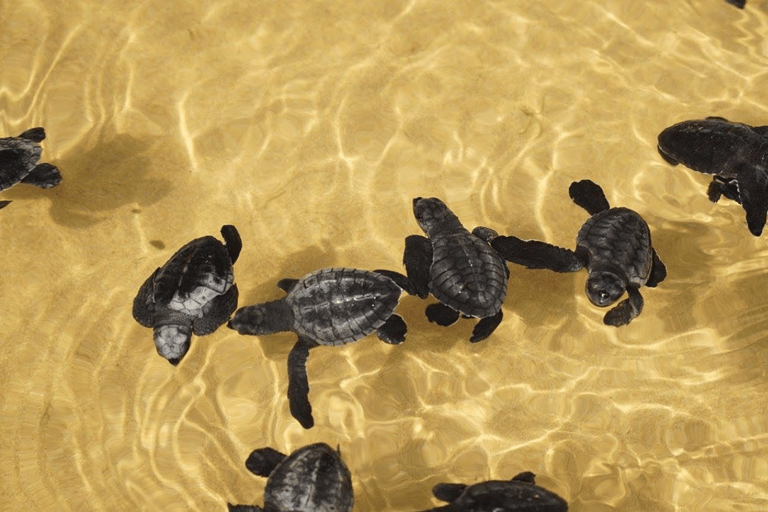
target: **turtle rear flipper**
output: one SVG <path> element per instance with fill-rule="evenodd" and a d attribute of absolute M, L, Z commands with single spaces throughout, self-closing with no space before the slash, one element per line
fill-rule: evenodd
<path fill-rule="evenodd" d="M 651 287 L 655 287 L 665 279 L 667 275 L 666 265 L 661 261 L 656 252 L 652 247 L 652 264 L 650 274 L 645 286 Z"/>
<path fill-rule="evenodd" d="M 470 338 L 470 342 L 475 343 L 486 339 L 498 326 L 501 322 L 503 317 L 503 311 L 500 310 L 498 313 L 492 316 L 483 318 L 477 323 Z"/>
<path fill-rule="evenodd" d="M 746 211 L 746 217 L 748 226 L 751 233 L 755 236 L 760 236 L 765 225 L 766 221 L 766 214 L 768 211 L 768 177 L 763 169 L 756 166 L 745 164 L 740 164 L 736 170 L 736 177 L 738 184 L 739 198 L 740 196 L 742 206 Z"/>
<path fill-rule="evenodd" d="M 47 163 L 43 163 L 35 166 L 30 173 L 21 180 L 20 182 L 45 189 L 54 187 L 60 183 L 62 179 L 60 172 L 55 166 Z"/>
<path fill-rule="evenodd" d="M 719 176 L 715 176 L 708 187 L 707 191 L 708 199 L 712 202 L 718 202 L 721 196 L 723 196 L 740 204 L 741 202 L 737 180 L 723 178 Z"/>
<path fill-rule="evenodd" d="M 530 269 L 547 269 L 557 272 L 576 272 L 584 267 L 585 262 L 573 251 L 536 240 L 522 240 L 513 236 L 499 236 L 494 239 L 490 245 L 506 260 L 526 267 Z"/>
<path fill-rule="evenodd" d="M 244 505 L 233 505 L 228 503 L 228 512 L 261 512 L 264 510 L 258 506 Z"/>
<path fill-rule="evenodd" d="M 36 127 L 25 131 L 18 136 L 18 138 L 22 138 L 28 140 L 38 143 L 44 140 L 46 136 L 45 133 L 44 128 L 40 127 Z"/>
<path fill-rule="evenodd" d="M 644 302 L 639 290 L 636 286 L 629 286 L 627 290 L 629 297 L 620 303 L 606 314 L 604 318 L 604 324 L 617 327 L 628 324 L 642 312 Z"/>
<path fill-rule="evenodd" d="M 433 495 L 439 500 L 447 502 L 452 502 L 459 498 L 460 495 L 464 492 L 468 485 L 457 483 L 439 483 L 434 486 L 432 490 Z"/>
<path fill-rule="evenodd" d="M 308 398 L 309 387 L 306 368 L 306 364 L 310 349 L 318 346 L 317 343 L 307 338 L 299 337 L 288 357 L 288 371 L 289 375 L 288 394 L 291 415 L 306 429 L 311 429 L 314 425 L 314 420 L 312 416 L 312 408 Z"/>
<path fill-rule="evenodd" d="M 460 314 L 459 312 L 441 303 L 430 304 L 425 310 L 425 313 L 429 321 L 441 326 L 449 326 L 458 321 Z"/>
<path fill-rule="evenodd" d="M 199 336 L 206 335 L 214 332 L 229 319 L 233 312 L 237 309 L 237 305 L 239 294 L 237 284 L 233 284 L 227 292 L 212 299 L 210 303 L 210 310 L 200 318 L 196 318 L 193 322 L 193 332 Z"/>
<path fill-rule="evenodd" d="M 575 204 L 583 208 L 592 215 L 609 209 L 610 206 L 601 187 L 590 180 L 582 180 L 580 181 L 571 183 L 569 190 L 569 195 Z"/>
<path fill-rule="evenodd" d="M 238 258 L 242 248 L 242 242 L 238 230 L 232 225 L 224 225 L 221 229 L 221 233 L 226 243 L 225 246 L 230 257 L 231 264 L 234 264 Z"/>
<path fill-rule="evenodd" d="M 386 343 L 394 345 L 398 345 L 405 341 L 407 330 L 407 326 L 403 318 L 393 313 L 382 326 L 377 331 L 377 336 Z"/>
<path fill-rule="evenodd" d="M 3 200 L 5 201 L 0 201 L 0 209 L 1 209 L 9 205 L 12 201 L 8 200 Z"/>
<path fill-rule="evenodd" d="M 143 284 L 134 300 L 132 313 L 135 320 L 142 326 L 150 328 L 154 327 L 155 304 L 153 299 L 154 297 L 154 279 L 160 270 L 158 267 L 153 273 Z"/>
<path fill-rule="evenodd" d="M 535 485 L 535 476 L 536 476 L 533 472 L 528 471 L 517 474 L 510 480 L 514 481 L 518 481 L 527 483 Z"/>
<path fill-rule="evenodd" d="M 251 452 L 245 463 L 247 469 L 255 475 L 267 478 L 273 471 L 287 456 L 269 447 L 265 447 Z"/>
<path fill-rule="evenodd" d="M 433 252 L 432 243 L 428 238 L 418 235 L 411 235 L 405 238 L 405 248 L 403 262 L 405 266 L 407 275 L 410 280 L 413 284 L 419 297 L 426 299 L 429 295 L 430 269 L 432 264 Z"/>

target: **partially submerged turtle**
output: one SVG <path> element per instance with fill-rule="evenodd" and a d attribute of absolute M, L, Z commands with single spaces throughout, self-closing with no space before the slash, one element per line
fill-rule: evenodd
<path fill-rule="evenodd" d="M 36 127 L 23 132 L 17 137 L 0 138 L 0 191 L 5 190 L 20 182 L 46 189 L 58 185 L 61 181 L 61 174 L 55 166 L 47 163 L 37 163 L 41 156 L 42 149 L 39 143 L 45 139 L 45 130 L 41 127 Z"/>
<path fill-rule="evenodd" d="M 211 333 L 228 320 L 237 307 L 238 289 L 234 281 L 233 266 L 243 246 L 237 229 L 231 225 L 224 225 L 221 230 L 226 246 L 213 236 L 207 236 L 190 241 L 174 254 L 169 261 L 155 271 L 142 285 L 133 303 L 133 316 L 140 325 L 154 329 L 154 340 L 158 353 L 176 366 L 189 350 L 192 331 L 199 336 Z"/>
<path fill-rule="evenodd" d="M 427 236 L 413 235 L 407 237 L 405 243 L 404 262 L 408 277 L 414 284 L 420 297 L 425 298 L 431 293 L 440 302 L 426 307 L 426 316 L 432 322 L 442 326 L 452 325 L 462 315 L 467 318 L 481 318 L 473 330 L 470 342 L 483 341 L 496 329 L 503 317 L 502 306 L 506 295 L 509 272 L 505 262 L 488 243 L 498 234 L 489 228 L 477 227 L 471 233 L 463 227 L 456 215 L 439 198 L 424 198 L 418 197 L 413 200 L 413 209 L 417 222 Z"/>
<path fill-rule="evenodd" d="M 327 268 L 312 272 L 300 279 L 282 279 L 276 284 L 288 294 L 279 300 L 243 307 L 237 311 L 227 325 L 241 334 L 261 335 L 292 330 L 299 337 L 288 358 L 289 387 L 288 394 L 291 413 L 303 427 L 309 429 L 314 425 L 311 406 L 308 399 L 309 388 L 306 370 L 306 363 L 310 349 L 322 345 L 334 346 L 350 343 L 375 332 L 380 339 L 389 344 L 399 344 L 404 341 L 407 330 L 404 320 L 393 312 L 399 302 L 402 289 L 414 295 L 415 290 L 406 276 L 387 270 L 368 271 L 350 268 Z"/>
<path fill-rule="evenodd" d="M 680 122 L 665 129 L 658 135 L 658 150 L 664 160 L 673 165 L 680 163 L 693 170 L 703 173 L 714 175 L 707 192 L 710 201 L 717 202 L 722 195 L 740 204 L 744 208 L 749 231 L 756 236 L 760 236 L 765 225 L 768 206 L 768 126 L 752 127 L 744 124 L 732 122 L 720 117 L 708 117 L 702 120 L 691 120 Z"/>
<path fill-rule="evenodd" d="M 534 269 L 548 269 L 557 272 L 574 272 L 586 267 L 589 273 L 586 283 L 586 294 L 593 304 L 600 307 L 607 307 L 619 299 L 626 291 L 629 297 L 609 311 L 604 318 L 605 324 L 616 326 L 626 325 L 639 315 L 643 307 L 643 299 L 639 291 L 640 286 L 656 287 L 666 276 L 666 268 L 652 248 L 650 230 L 641 216 L 632 210 L 623 207 L 611 208 L 601 188 L 588 179 L 570 184 L 569 194 L 574 202 L 592 215 L 577 233 L 575 252 L 533 239 L 525 241 L 513 236 L 499 236 L 490 243 L 506 260 Z"/>
<path fill-rule="evenodd" d="M 568 508 L 567 502 L 556 494 L 535 484 L 535 475 L 529 471 L 517 475 L 508 481 L 496 480 L 485 481 L 469 486 L 464 484 L 446 483 L 437 484 L 432 491 L 434 496 L 441 501 L 449 502 L 448 505 L 427 510 L 422 512 L 566 512 Z"/>
<path fill-rule="evenodd" d="M 228 504 L 229 511 L 249 512 L 352 512 L 354 503 L 353 488 L 349 470 L 343 461 L 338 450 L 334 450 L 324 442 L 301 447 L 288 456 L 269 448 L 264 448 L 253 451 L 246 461 L 246 468 L 256 475 L 268 478 L 264 493 L 264 507 Z"/>

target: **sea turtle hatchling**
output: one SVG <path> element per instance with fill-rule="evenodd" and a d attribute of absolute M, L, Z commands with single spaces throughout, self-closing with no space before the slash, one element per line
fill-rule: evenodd
<path fill-rule="evenodd" d="M 406 276 L 387 270 L 368 271 L 350 268 L 325 268 L 306 275 L 300 279 L 282 279 L 276 284 L 288 294 L 281 299 L 240 308 L 227 325 L 241 334 L 261 335 L 293 330 L 299 337 L 288 357 L 289 386 L 288 395 L 291 413 L 306 430 L 314 425 L 311 406 L 308 399 L 309 388 L 306 370 L 306 363 L 310 349 L 321 345 L 332 346 L 350 343 L 375 332 L 382 341 L 391 344 L 399 344 L 404 341 L 407 330 L 404 320 L 393 312 L 399 302 L 402 290 L 415 295 L 412 284 Z"/>
<path fill-rule="evenodd" d="M 211 235 L 193 240 L 182 247 L 162 267 L 158 268 L 143 284 L 133 302 L 133 316 L 140 325 L 154 329 L 154 340 L 158 353 L 176 366 L 189 350 L 192 331 L 199 336 L 211 333 L 228 320 L 237 307 L 238 290 L 234 280 L 233 267 L 243 246 L 237 229 L 231 225 L 225 225 L 220 229 L 226 245 Z"/>
<path fill-rule="evenodd" d="M 490 228 L 477 227 L 470 233 L 443 201 L 437 198 L 424 198 L 418 197 L 413 200 L 413 211 L 418 224 L 427 236 L 415 235 L 408 236 L 405 241 L 404 262 L 408 277 L 414 284 L 420 297 L 427 298 L 430 292 L 440 302 L 426 307 L 426 315 L 430 322 L 443 326 L 452 325 L 462 315 L 467 318 L 481 318 L 472 331 L 471 343 L 485 340 L 499 325 L 503 316 L 502 305 L 506 296 L 509 271 L 505 262 L 489 243 L 498 234 Z"/>
<path fill-rule="evenodd" d="M 639 315 L 643 307 L 643 299 L 639 291 L 640 286 L 656 287 L 666 276 L 666 268 L 652 248 L 650 230 L 640 215 L 630 209 L 621 207 L 611 208 L 601 188 L 587 179 L 570 184 L 569 194 L 574 202 L 592 215 L 581 228 L 576 236 L 576 250 L 572 251 L 543 242 L 534 240 L 525 241 L 513 236 L 499 236 L 490 243 L 506 260 L 534 269 L 548 269 L 558 272 L 574 272 L 586 267 L 589 274 L 586 283 L 586 294 L 593 304 L 600 307 L 606 307 L 614 303 L 627 291 L 628 298 L 609 311 L 604 318 L 604 324 L 616 326 L 626 325 Z"/>
<path fill-rule="evenodd" d="M 658 151 L 665 161 L 673 165 L 681 163 L 694 171 L 714 175 L 708 189 L 708 198 L 715 203 L 723 196 L 740 204 L 746 212 L 746 219 L 749 230 L 755 236 L 760 236 L 765 225 L 768 208 L 768 126 L 752 127 L 745 124 L 732 122 L 720 117 L 708 117 L 702 120 L 690 120 L 681 122 L 664 129 L 658 136 Z"/>
<path fill-rule="evenodd" d="M 353 489 L 350 472 L 341 457 L 340 452 L 323 443 L 317 443 L 302 447 L 287 456 L 271 448 L 264 448 L 253 451 L 246 461 L 246 468 L 256 475 L 268 478 L 264 491 L 264 507 L 228 504 L 229 511 L 248 512 L 352 512 L 354 503 Z"/>
<path fill-rule="evenodd" d="M 432 491 L 434 496 L 441 501 L 449 502 L 449 505 L 429 509 L 422 512 L 566 512 L 568 508 L 567 502 L 556 494 L 535 484 L 535 475 L 529 471 L 517 475 L 508 481 L 496 480 L 485 481 L 472 485 L 449 483 L 437 484 Z"/>
<path fill-rule="evenodd" d="M 41 127 L 36 127 L 23 132 L 17 137 L 0 138 L 0 191 L 5 190 L 20 182 L 36 186 L 44 189 L 53 187 L 61 183 L 61 174 L 55 166 L 47 163 L 37 163 L 41 156 L 42 149 L 39 143 L 45 139 L 45 130 Z"/>

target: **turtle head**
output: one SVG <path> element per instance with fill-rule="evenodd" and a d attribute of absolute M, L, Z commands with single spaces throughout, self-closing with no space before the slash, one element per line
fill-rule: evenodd
<path fill-rule="evenodd" d="M 429 236 L 437 228 L 448 223 L 455 223 L 460 225 L 457 218 L 444 202 L 437 198 L 424 198 L 418 197 L 413 199 L 413 207 L 414 215 L 421 229 Z"/>
<path fill-rule="evenodd" d="M 158 353 L 169 361 L 172 365 L 176 366 L 186 354 L 190 348 L 191 332 L 191 325 L 180 325 L 168 324 L 166 325 L 156 325 L 154 329 L 154 340 Z"/>
<path fill-rule="evenodd" d="M 590 301 L 595 305 L 601 307 L 605 307 L 611 305 L 623 295 L 627 286 L 626 282 L 615 273 L 606 271 L 591 272 L 586 282 L 586 293 Z"/>
<path fill-rule="evenodd" d="M 291 330 L 294 318 L 291 308 L 286 305 L 285 300 L 280 300 L 248 306 L 239 309 L 227 324 L 228 327 L 244 335 L 258 335 L 271 334 L 279 332 Z"/>

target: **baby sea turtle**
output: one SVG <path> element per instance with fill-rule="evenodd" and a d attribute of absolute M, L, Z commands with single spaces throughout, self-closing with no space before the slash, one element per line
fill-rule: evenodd
<path fill-rule="evenodd" d="M 322 442 L 302 447 L 287 456 L 271 448 L 262 448 L 252 452 L 246 462 L 247 469 L 256 475 L 268 478 L 264 493 L 264 507 L 228 504 L 229 511 L 249 512 L 352 512 L 354 503 L 353 489 L 350 472 L 340 456 L 340 452 Z"/>
<path fill-rule="evenodd" d="M 133 316 L 141 326 L 154 328 L 154 340 L 158 353 L 176 366 L 189 350 L 192 331 L 199 336 L 211 333 L 228 320 L 237 307 L 238 289 L 234 281 L 233 266 L 243 246 L 237 229 L 231 225 L 224 225 L 221 230 L 226 246 L 213 236 L 207 236 L 190 241 L 174 254 L 169 261 L 155 271 L 142 285 L 133 303 Z"/>
<path fill-rule="evenodd" d="M 754 127 L 729 121 L 720 117 L 708 117 L 703 120 L 691 120 L 678 123 L 663 130 L 658 137 L 658 151 L 667 162 L 673 165 L 680 163 L 698 172 L 715 175 L 708 188 L 708 196 L 711 202 L 717 202 L 722 195 L 740 204 L 744 209 L 749 230 L 755 236 L 760 236 L 765 225 L 768 206 L 768 126 Z"/>
<path fill-rule="evenodd" d="M 437 484 L 432 491 L 434 496 L 442 501 L 449 502 L 449 505 L 427 510 L 422 512 L 566 512 L 568 508 L 567 502 L 556 494 L 535 484 L 535 475 L 529 471 L 517 475 L 508 481 L 496 480 L 482 482 L 469 486 L 462 484 L 445 483 Z"/>
<path fill-rule="evenodd" d="M 426 316 L 432 322 L 446 327 L 457 321 L 460 315 L 481 319 L 473 330 L 470 342 L 477 342 L 485 339 L 496 329 L 503 317 L 502 307 L 506 294 L 509 271 L 504 261 L 488 243 L 498 234 L 489 228 L 477 227 L 471 233 L 463 227 L 456 215 L 439 198 L 424 198 L 418 197 L 413 200 L 413 209 L 416 220 L 427 236 L 413 235 L 407 237 L 405 243 L 404 262 L 409 279 L 413 282 L 420 297 L 425 298 L 431 293 L 440 302 L 426 307 Z"/>
<path fill-rule="evenodd" d="M 53 165 L 46 163 L 36 164 L 41 157 L 42 149 L 39 143 L 45 139 L 45 130 L 41 127 L 36 127 L 23 132 L 17 137 L 0 138 L 0 191 L 5 190 L 20 182 L 46 189 L 58 185 L 61 181 L 61 175 L 58 169 Z"/>
<path fill-rule="evenodd" d="M 282 279 L 276 284 L 288 294 L 279 300 L 243 307 L 237 311 L 227 325 L 241 334 L 261 335 L 293 330 L 299 337 L 288 358 L 289 387 L 288 394 L 291 413 L 306 430 L 314 425 L 311 407 L 308 398 L 309 388 L 306 371 L 306 363 L 310 349 L 322 345 L 336 346 L 353 342 L 374 332 L 386 343 L 399 344 L 404 341 L 407 330 L 404 320 L 393 312 L 400 300 L 401 290 L 415 294 L 412 284 L 404 275 L 385 270 L 368 271 L 350 268 L 327 268 L 312 272 L 300 279 Z"/>
<path fill-rule="evenodd" d="M 490 243 L 506 260 L 534 269 L 546 268 L 558 272 L 574 272 L 586 267 L 589 273 L 586 283 L 586 295 L 595 306 L 604 307 L 611 305 L 627 291 L 629 296 L 604 316 L 604 324 L 616 326 L 626 325 L 639 315 L 643 307 L 643 299 L 639 291 L 640 286 L 656 287 L 666 276 L 666 269 L 652 247 L 650 231 L 646 223 L 638 213 L 626 208 L 611 208 L 601 188 L 588 179 L 570 184 L 569 193 L 573 201 L 592 215 L 578 232 L 575 252 L 539 241 L 531 240 L 525 241 L 513 236 L 499 236 Z"/>

